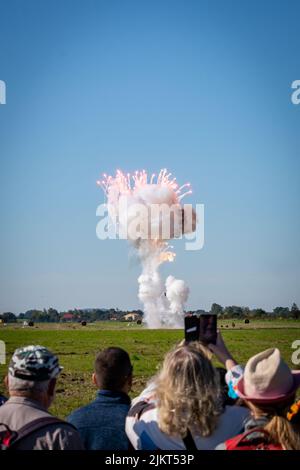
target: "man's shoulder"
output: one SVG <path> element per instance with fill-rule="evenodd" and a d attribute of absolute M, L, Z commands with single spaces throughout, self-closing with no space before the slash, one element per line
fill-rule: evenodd
<path fill-rule="evenodd" d="M 9 414 L 9 409 L 6 404 L 2 404 L 4 405 L 1 405 L 0 410 L 0 422 L 2 422 L 6 420 Z"/>
<path fill-rule="evenodd" d="M 83 447 L 78 431 L 71 425 L 66 422 L 57 420 L 57 423 L 53 422 L 42 427 L 22 439 L 17 445 L 16 449 L 23 450 L 62 450 L 66 449 L 73 450 L 81 450 Z"/>
<path fill-rule="evenodd" d="M 95 399 L 93 401 L 83 406 L 78 408 L 72 412 L 71 413 L 66 419 L 68 423 L 70 423 L 76 425 L 75 423 L 79 422 L 89 416 L 90 417 L 94 416 L 95 411 L 101 407 L 101 404 L 98 404 Z"/>
<path fill-rule="evenodd" d="M 54 436 L 59 436 L 63 439 L 69 439 L 73 440 L 73 439 L 77 440 L 79 438 L 79 434 L 77 429 L 75 425 L 66 421 L 62 420 L 58 420 L 56 424 L 51 424 L 45 428 L 51 435 L 52 432 Z"/>
<path fill-rule="evenodd" d="M 100 401 L 96 398 L 95 400 L 73 411 L 67 418 L 67 422 L 71 423 L 77 427 L 89 425 L 96 422 L 98 426 L 99 422 L 99 417 L 105 421 L 112 421 L 116 418 L 120 418 L 127 415 L 130 405 L 121 403 L 116 403 L 112 406 L 107 406 L 107 404 Z"/>
<path fill-rule="evenodd" d="M 16 449 L 22 450 L 45 449 L 81 449 L 82 446 L 78 432 L 76 428 L 72 424 L 58 418 L 48 413 L 43 413 L 30 418 L 28 415 L 27 418 L 17 419 L 16 416 L 9 417 L 9 419 L 3 420 L 9 427 L 12 430 L 17 431 L 19 441 L 15 443 Z"/>
<path fill-rule="evenodd" d="M 0 408 L 0 416 L 4 416 L 2 415 L 6 414 L 8 408 L 7 407 L 8 402 L 7 401 L 1 405 Z"/>
<path fill-rule="evenodd" d="M 32 406 L 10 399 L 5 404 L 0 407 L 0 420 L 1 422 L 13 427 L 14 429 L 18 429 L 22 427 L 29 422 L 37 419 L 51 417 L 51 414 L 47 410 Z"/>

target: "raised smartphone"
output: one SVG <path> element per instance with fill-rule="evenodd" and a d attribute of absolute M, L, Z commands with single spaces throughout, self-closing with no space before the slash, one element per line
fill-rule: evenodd
<path fill-rule="evenodd" d="M 187 342 L 196 341 L 200 341 L 206 344 L 210 343 L 215 344 L 217 337 L 217 320 L 216 315 L 212 314 L 203 314 L 199 317 L 192 315 L 185 317 L 185 339 Z"/>

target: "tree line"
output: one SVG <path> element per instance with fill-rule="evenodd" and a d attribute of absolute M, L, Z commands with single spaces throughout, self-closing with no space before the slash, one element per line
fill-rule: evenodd
<path fill-rule="evenodd" d="M 288 318 L 293 319 L 300 319 L 300 311 L 296 303 L 292 304 L 291 308 L 287 307 L 278 307 L 274 308 L 272 312 L 266 312 L 263 308 L 250 309 L 249 307 L 231 306 L 223 307 L 217 303 L 213 303 L 210 312 L 217 315 L 218 318 L 239 318 L 243 319 L 250 318 L 270 318 L 268 319 L 276 318 L 280 318 L 284 319 Z"/>
<path fill-rule="evenodd" d="M 11 312 L 5 312 L 0 315 L 0 320 L 5 323 L 13 323 L 21 320 L 26 321 L 55 323 L 69 321 L 64 317 L 70 313 L 72 316 L 72 321 L 85 321 L 92 322 L 101 320 L 102 321 L 116 319 L 114 320 L 119 320 L 123 319 L 124 315 L 128 313 L 136 313 L 142 316 L 143 312 L 141 310 L 129 311 L 123 311 L 114 308 L 108 309 L 76 309 L 60 312 L 53 308 L 45 309 L 44 310 L 32 309 L 17 315 Z"/>
<path fill-rule="evenodd" d="M 143 313 L 141 310 L 127 311 L 123 311 L 116 308 L 104 309 L 76 309 L 60 312 L 53 308 L 42 310 L 32 309 L 18 315 L 11 312 L 5 312 L 0 315 L 0 319 L 4 323 L 13 323 L 22 320 L 38 322 L 47 322 L 54 323 L 68 321 L 64 318 L 67 313 L 73 316 L 72 321 L 87 321 L 89 322 L 111 320 L 123 320 L 125 314 L 130 313 L 136 313 L 143 317 Z M 287 307 L 275 307 L 272 312 L 268 312 L 261 308 L 251 309 L 249 307 L 233 306 L 229 306 L 223 307 L 217 303 L 213 303 L 209 312 L 215 314 L 221 319 L 237 318 L 243 319 L 250 318 L 265 318 L 270 319 L 274 318 L 291 319 L 300 319 L 300 311 L 296 303 L 292 304 L 291 308 Z M 202 310 L 191 311 L 188 313 L 209 313 Z"/>

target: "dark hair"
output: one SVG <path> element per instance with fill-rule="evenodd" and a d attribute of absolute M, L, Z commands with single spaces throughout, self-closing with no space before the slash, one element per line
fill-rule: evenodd
<path fill-rule="evenodd" d="M 116 347 L 110 347 L 99 352 L 96 357 L 95 362 L 95 372 L 99 387 L 105 390 L 120 391 L 124 385 L 127 379 L 132 373 L 132 367 L 128 353 L 123 349 Z"/>

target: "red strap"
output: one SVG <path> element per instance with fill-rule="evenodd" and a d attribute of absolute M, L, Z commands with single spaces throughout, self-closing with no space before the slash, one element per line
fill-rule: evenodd
<path fill-rule="evenodd" d="M 246 447 L 247 445 L 250 447 L 252 446 L 251 442 L 260 438 L 262 440 L 262 444 L 264 442 L 268 443 L 269 441 L 269 434 L 265 429 L 261 428 L 253 428 L 233 438 L 228 440 L 225 443 L 227 451 L 228 450 L 234 450 L 238 448 Z M 258 437 L 254 437 L 254 438 L 247 441 L 247 437 L 255 433 L 257 433 L 261 435 Z"/>

